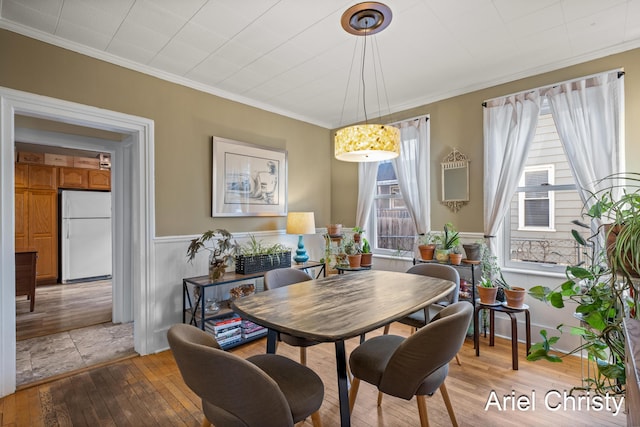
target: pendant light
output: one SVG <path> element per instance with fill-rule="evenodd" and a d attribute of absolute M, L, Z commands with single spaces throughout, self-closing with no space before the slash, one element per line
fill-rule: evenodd
<path fill-rule="evenodd" d="M 368 124 L 366 109 L 366 100 L 364 86 L 364 73 L 367 37 L 383 30 L 389 25 L 392 15 L 390 8 L 382 3 L 374 2 L 364 2 L 352 6 L 343 13 L 341 23 L 344 30 L 351 34 L 364 37 L 361 74 L 363 86 L 363 104 L 365 119 L 365 123 L 342 128 L 335 133 L 335 157 L 339 160 L 353 162 L 369 162 L 393 159 L 399 156 L 400 148 L 400 131 L 396 127 L 380 124 Z"/>

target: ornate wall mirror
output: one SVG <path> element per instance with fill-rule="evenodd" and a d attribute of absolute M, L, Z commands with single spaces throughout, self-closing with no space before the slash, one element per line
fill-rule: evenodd
<path fill-rule="evenodd" d="M 463 154 L 455 148 L 443 160 L 441 164 L 442 203 L 448 207 L 454 212 L 456 212 L 469 201 L 469 160 L 467 156 Z"/>

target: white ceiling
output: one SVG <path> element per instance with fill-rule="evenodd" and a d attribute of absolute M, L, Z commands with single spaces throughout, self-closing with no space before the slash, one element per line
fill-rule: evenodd
<path fill-rule="evenodd" d="M 358 95 L 361 53 L 355 50 L 364 39 L 347 33 L 339 26 L 342 13 L 357 1 L 325 0 L 0 0 L 0 27 L 111 62 L 224 97 L 329 128 L 336 128 L 362 119 L 362 95 Z M 368 38 L 368 45 L 377 47 L 376 59 L 383 69 L 373 73 L 373 63 L 366 65 L 367 113 L 369 118 L 399 111 L 474 90 L 555 69 L 640 46 L 640 0 L 385 0 L 393 13 L 393 20 L 386 30 Z M 389 99 L 374 93 L 376 86 L 381 93 L 383 78 Z M 367 61 L 375 57 L 368 49 Z"/>

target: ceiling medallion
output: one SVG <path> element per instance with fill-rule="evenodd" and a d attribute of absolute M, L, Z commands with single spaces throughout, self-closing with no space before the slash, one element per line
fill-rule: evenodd
<path fill-rule="evenodd" d="M 375 34 L 385 29 L 390 24 L 392 16 L 391 8 L 379 2 L 364 2 L 355 5 L 346 10 L 343 14 L 341 20 L 341 24 L 344 30 L 351 34 L 362 36 Z"/>

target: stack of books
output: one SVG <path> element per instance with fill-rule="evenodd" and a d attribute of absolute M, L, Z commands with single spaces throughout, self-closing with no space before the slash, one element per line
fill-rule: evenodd
<path fill-rule="evenodd" d="M 245 339 L 252 338 L 260 336 L 263 336 L 267 334 L 267 329 L 248 320 L 242 320 L 241 324 L 242 336 Z"/>
<path fill-rule="evenodd" d="M 212 332 L 218 343 L 222 348 L 240 342 L 242 339 L 242 327 L 241 329 L 242 319 L 236 315 L 234 316 L 205 322 L 205 328 L 210 332 Z"/>

